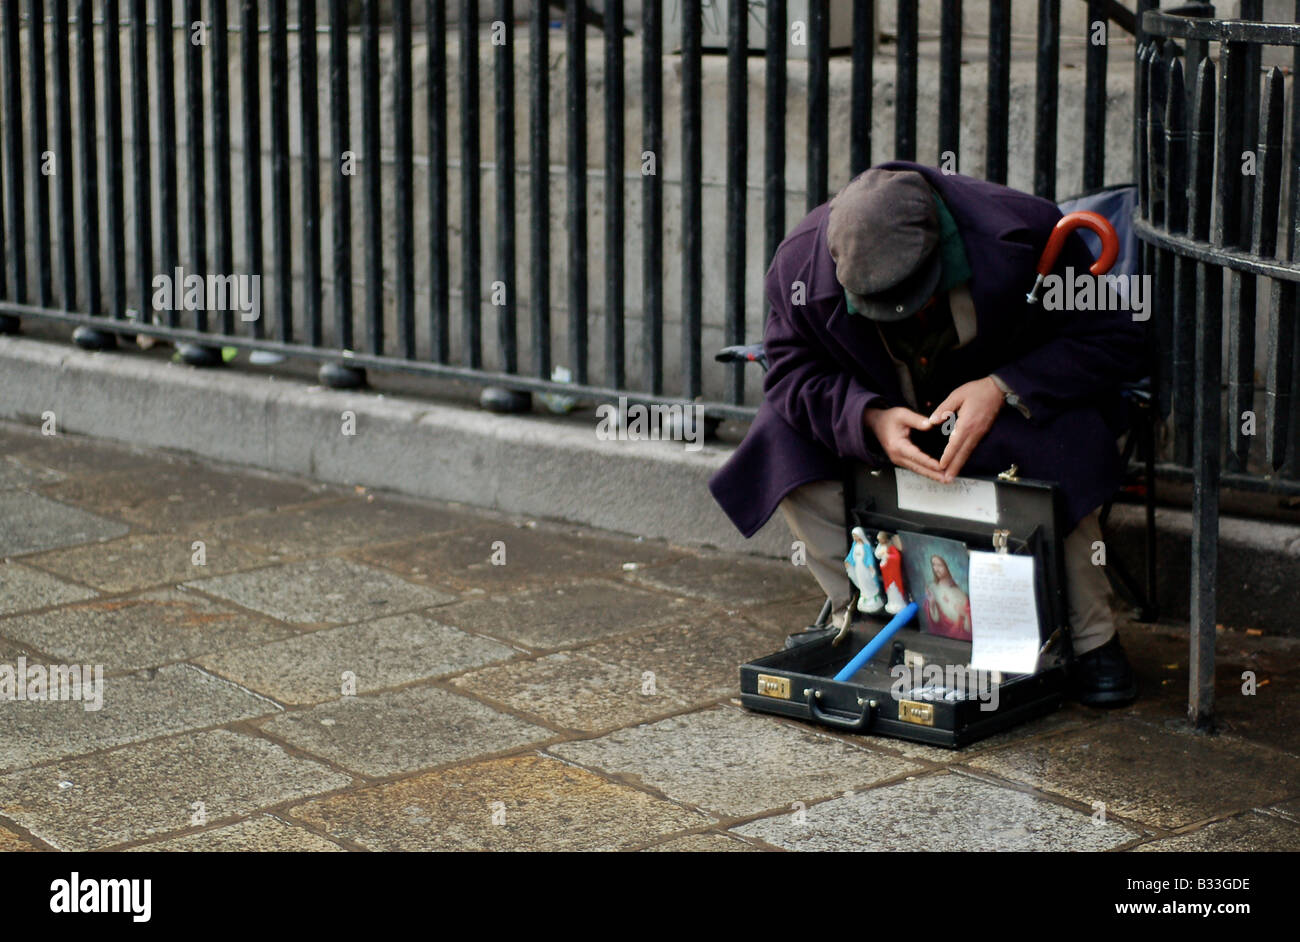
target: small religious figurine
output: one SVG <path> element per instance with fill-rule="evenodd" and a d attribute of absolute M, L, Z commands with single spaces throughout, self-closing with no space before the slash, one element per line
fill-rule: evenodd
<path fill-rule="evenodd" d="M 893 615 L 901 612 L 907 603 L 903 580 L 901 551 L 893 544 L 891 534 L 882 531 L 877 534 L 875 555 L 879 563 L 886 598 L 885 611 Z"/>
<path fill-rule="evenodd" d="M 860 527 L 854 527 L 852 531 L 852 545 L 844 561 L 845 568 L 850 582 L 859 589 L 857 608 L 860 612 L 869 613 L 879 612 L 886 605 L 875 557 L 870 548 L 865 531 Z"/>

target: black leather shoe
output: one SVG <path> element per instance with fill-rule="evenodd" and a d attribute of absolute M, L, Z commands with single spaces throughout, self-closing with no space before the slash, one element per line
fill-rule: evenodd
<path fill-rule="evenodd" d="M 1085 705 L 1101 707 L 1118 707 L 1133 702 L 1138 694 L 1137 682 L 1117 635 L 1105 644 L 1076 658 L 1074 665 L 1074 694 Z"/>
<path fill-rule="evenodd" d="M 833 626 L 819 626 L 813 625 L 803 631 L 788 635 L 784 644 L 784 649 L 788 650 L 802 645 L 820 641 L 824 639 L 833 637 L 838 633 L 838 629 Z"/>

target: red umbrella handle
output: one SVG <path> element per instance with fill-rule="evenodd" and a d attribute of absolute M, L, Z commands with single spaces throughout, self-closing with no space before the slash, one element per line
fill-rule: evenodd
<path fill-rule="evenodd" d="M 1046 275 L 1052 271 L 1069 234 L 1078 228 L 1087 228 L 1097 234 L 1101 241 L 1102 252 L 1089 268 L 1090 274 L 1101 275 L 1110 270 L 1117 258 L 1119 250 L 1119 239 L 1113 226 L 1103 215 L 1090 211 L 1076 211 L 1064 215 L 1053 228 L 1037 266 L 1037 277 L 1032 290 L 1027 296 L 1028 303 L 1037 303 L 1039 290 Z"/>

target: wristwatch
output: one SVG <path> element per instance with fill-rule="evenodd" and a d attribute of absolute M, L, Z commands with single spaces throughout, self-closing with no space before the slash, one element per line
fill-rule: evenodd
<path fill-rule="evenodd" d="M 1005 404 L 1017 410 L 1027 419 L 1031 417 L 1030 411 L 1018 395 L 1000 377 L 995 374 L 990 374 L 990 377 L 1002 392 Z"/>

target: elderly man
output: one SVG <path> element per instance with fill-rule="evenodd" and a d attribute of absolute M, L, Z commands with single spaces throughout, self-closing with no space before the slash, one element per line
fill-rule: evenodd
<path fill-rule="evenodd" d="M 1100 507 L 1122 481 L 1116 437 L 1121 426 L 1120 384 L 1142 375 L 1142 333 L 1127 311 L 1046 311 L 1025 301 L 1041 251 L 1061 214 L 1053 203 L 1006 187 L 907 162 L 891 162 L 860 173 L 832 200 L 809 213 L 780 244 L 764 281 L 770 310 L 763 340 L 769 361 L 764 401 L 743 443 L 710 481 L 712 494 L 743 534 L 751 537 L 780 505 L 796 537 L 806 545 L 808 566 L 839 614 L 847 606 L 851 589 L 842 564 L 846 542 L 842 482 L 852 463 L 895 465 L 944 483 L 960 474 L 991 475 L 1017 464 L 1023 476 L 1060 483 L 1070 532 L 1065 542 L 1067 596 L 1076 661 L 1075 694 L 1088 705 L 1120 705 L 1136 698 L 1136 683 L 1116 634 L 1105 574 L 1091 563 Z M 1093 260 L 1077 235 L 1070 237 L 1057 265 L 1083 271 Z"/>

